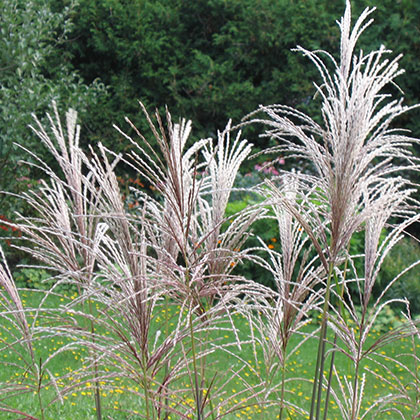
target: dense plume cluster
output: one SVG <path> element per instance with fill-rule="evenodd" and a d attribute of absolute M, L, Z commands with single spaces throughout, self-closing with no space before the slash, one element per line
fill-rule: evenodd
<path fill-rule="evenodd" d="M 386 92 L 402 72 L 384 47 L 369 53 L 355 53 L 356 41 L 373 20 L 367 20 L 374 9 L 366 9 L 352 28 L 350 1 L 340 22 L 341 40 L 339 60 L 327 52 L 296 48 L 313 62 L 320 74 L 321 83 L 315 86 L 323 117 L 319 123 L 295 109 L 280 105 L 262 106 L 235 127 L 230 122 L 215 138 L 190 142 L 191 121 L 172 122 L 170 113 L 152 118 L 140 102 L 158 150 L 127 118 L 130 134 L 118 127 L 118 134 L 130 144 L 127 154 L 117 154 L 100 144 L 83 151 L 76 111 L 68 111 L 63 125 L 54 103 L 48 130 L 36 118 L 33 130 L 57 162 L 57 172 L 27 149 L 45 177 L 40 186 L 21 196 L 33 210 L 32 215 L 18 214 L 12 224 L 22 232 L 20 248 L 51 272 L 53 286 L 41 292 L 38 307 L 26 307 L 5 261 L 0 268 L 1 327 L 12 339 L 0 341 L 0 352 L 12 350 L 20 358 L 10 364 L 28 380 L 6 381 L 0 390 L 0 410 L 30 418 L 46 419 L 48 410 L 77 389 L 93 389 L 96 419 L 108 418 L 102 400 L 122 377 L 134 398 L 124 412 L 146 419 L 220 419 L 255 410 L 281 419 L 304 418 L 326 420 L 331 403 L 337 406 L 341 420 L 371 419 L 390 410 L 401 418 L 414 419 L 418 413 L 419 376 L 411 377 L 412 391 L 392 373 L 389 362 L 410 373 L 410 363 L 417 363 L 418 328 L 406 299 L 389 299 L 386 294 L 403 273 L 392 280 L 378 297 L 372 293 L 385 257 L 404 235 L 407 227 L 419 219 L 419 205 L 411 196 L 417 189 L 404 174 L 418 168 L 418 159 L 412 155 L 411 146 L 417 140 L 394 128 L 393 119 L 412 109 Z M 242 163 L 251 156 L 252 145 L 241 137 L 240 127 L 250 124 L 264 124 L 264 134 L 279 145 L 265 152 L 309 162 L 305 172 L 281 170 L 250 190 L 256 199 L 230 216 L 226 211 Z M 288 363 L 309 341 L 318 346 L 311 381 L 288 369 Z M 370 340 L 379 318 L 390 303 L 401 303 L 407 310 L 401 325 Z M 137 205 L 129 209 L 115 170 L 122 164 L 151 187 L 153 193 L 134 187 L 130 191 Z M 248 246 L 254 222 L 273 218 L 278 226 L 277 249 L 258 238 L 259 246 Z M 76 349 L 87 352 L 83 366 L 57 379 L 50 369 L 50 364 Z M 402 360 L 383 358 L 383 348 L 390 343 L 410 338 L 414 351 Z M 394 385 L 390 394 L 381 394 L 370 406 L 363 405 L 367 383 L 385 380 Z M 239 269 L 245 262 L 262 268 L 272 275 L 273 287 L 264 286 L 255 278 L 246 278 Z M 13 398 L 22 393 L 34 393 L 39 404 L 34 416 L 13 405 Z M 46 359 L 39 356 L 44 340 L 61 336 L 64 344 Z M 349 248 L 355 235 L 364 231 L 364 254 L 352 255 Z M 292 388 L 303 381 L 312 393 L 307 399 L 294 399 Z M 63 299 L 63 289 L 77 291 L 73 299 Z M 231 361 L 230 367 L 216 365 L 221 355 Z M 61 303 L 51 308 L 49 301 L 59 298 Z M 342 363 L 351 374 L 343 376 Z M 406 270 L 418 268 L 416 262 Z"/>

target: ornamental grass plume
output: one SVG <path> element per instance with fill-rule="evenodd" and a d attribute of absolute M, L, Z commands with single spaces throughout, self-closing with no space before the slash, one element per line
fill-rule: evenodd
<path fill-rule="evenodd" d="M 71 109 L 66 114 L 66 127 L 62 125 L 56 105 L 53 101 L 54 118 L 47 113 L 52 137 L 34 115 L 36 126 L 31 128 L 52 155 L 61 171 L 57 173 L 31 151 L 22 148 L 28 152 L 36 163 L 32 164 L 44 172 L 46 180 L 41 180 L 41 188 L 23 193 L 21 198 L 35 211 L 36 218 L 17 214 L 17 223 L 22 232 L 22 238 L 29 245 L 23 245 L 19 248 L 43 263 L 49 270 L 53 270 L 59 274 L 62 282 L 74 284 L 81 295 L 86 287 L 93 279 L 96 260 L 96 249 L 106 230 L 98 217 L 98 200 L 102 191 L 97 191 L 97 185 L 92 183 L 90 174 L 85 175 L 82 161 L 83 155 L 79 147 L 80 127 L 77 123 L 77 112 Z M 95 395 L 96 415 L 98 420 L 102 419 L 101 403 L 99 382 L 95 379 Z M 83 300 L 87 312 L 92 314 L 92 301 Z M 94 319 L 90 319 L 88 328 L 92 334 L 95 330 Z"/>
<path fill-rule="evenodd" d="M 62 128 L 57 110 L 54 104 L 55 120 L 49 116 L 54 141 L 40 123 L 35 131 L 57 161 L 62 173 L 56 173 L 32 153 L 37 165 L 50 178 L 42 182 L 41 187 L 21 196 L 37 212 L 35 217 L 17 216 L 24 242 L 21 248 L 58 273 L 55 289 L 65 284 L 77 287 L 78 297 L 59 308 L 57 314 L 70 319 L 73 325 L 59 324 L 50 329 L 56 334 L 72 338 L 72 346 L 89 350 L 85 366 L 71 374 L 76 380 L 62 388 L 61 393 L 71 393 L 94 381 L 96 416 L 102 419 L 103 412 L 100 395 L 103 389 L 113 389 L 117 375 L 133 384 L 132 393 L 141 398 L 139 408 L 145 419 L 159 419 L 175 414 L 181 418 L 189 418 L 193 414 L 202 419 L 225 415 L 251 403 L 261 391 L 261 384 L 251 384 L 244 381 L 241 402 L 235 402 L 235 396 L 225 395 L 232 379 L 240 380 L 239 373 L 229 369 L 219 372 L 213 368 L 212 354 L 219 349 L 223 351 L 242 344 L 232 315 L 238 311 L 232 304 L 249 289 L 258 289 L 259 285 L 232 273 L 233 267 L 243 258 L 249 258 L 245 250 L 240 250 L 248 235 L 251 223 L 266 211 L 256 205 L 226 219 L 225 211 L 239 166 L 251 151 L 251 145 L 240 139 L 240 133 L 231 141 L 230 123 L 219 135 L 214 145 L 211 139 L 200 140 L 190 148 L 186 148 L 191 123 L 183 121 L 174 125 L 168 112 L 166 128 L 160 117 L 156 114 L 157 128 L 143 108 L 161 153 L 155 153 L 148 140 L 135 129 L 139 141 L 130 140 L 135 148 L 126 156 L 116 155 L 99 144 L 97 150 L 91 149 L 88 155 L 80 149 L 76 112 L 67 112 L 67 131 Z M 128 211 L 115 172 L 116 165 L 123 161 L 156 188 L 158 199 L 134 189 L 139 204 L 138 209 Z M 233 342 L 220 344 L 213 336 L 233 332 Z M 155 325 L 160 322 L 162 326 L 156 334 Z M 184 384 L 190 384 L 190 397 Z"/>
<path fill-rule="evenodd" d="M 418 170 L 418 159 L 412 155 L 411 147 L 417 140 L 392 127 L 394 119 L 415 107 L 404 106 L 401 100 L 393 99 L 386 89 L 391 85 L 395 86 L 395 78 L 404 72 L 398 66 L 401 55 L 391 59 L 385 58 L 390 52 L 382 46 L 375 52 L 355 54 L 355 47 L 359 36 L 373 21 L 367 19 L 375 9 L 366 8 L 351 29 L 351 4 L 347 0 L 345 14 L 338 23 L 341 33 L 340 56 L 338 61 L 327 51 L 309 51 L 299 46 L 296 50 L 302 53 L 312 61 L 320 73 L 322 83 L 314 86 L 321 101 L 322 123 L 318 123 L 300 111 L 284 105 L 261 106 L 259 110 L 247 117 L 251 123 L 259 122 L 269 127 L 264 135 L 276 139 L 280 144 L 269 151 L 309 161 L 312 169 L 306 173 L 296 172 L 289 174 L 301 188 L 296 203 L 292 205 L 287 197 L 276 192 L 279 205 L 296 218 L 312 242 L 325 271 L 326 281 L 317 364 L 315 372 L 310 419 L 321 419 L 321 412 L 328 323 L 333 326 L 337 324 L 337 319 L 348 319 L 350 308 L 344 308 L 343 314 L 335 310 L 331 299 L 334 282 L 338 285 L 334 292 L 339 298 L 346 288 L 346 268 L 349 258 L 347 248 L 354 234 L 360 230 L 365 230 L 365 271 L 361 281 L 360 297 L 363 310 L 360 335 L 364 338 L 367 309 L 377 275 L 373 264 L 379 258 L 378 241 L 380 232 L 397 216 L 409 224 L 418 210 L 418 204 L 409 198 L 414 189 L 403 174 L 410 170 Z M 357 378 L 352 388 L 352 402 L 350 412 L 344 418 L 356 419 L 361 396 Z M 329 382 L 327 389 L 324 420 L 328 409 Z M 359 357 L 351 354 L 353 360 L 358 360 L 362 351 L 358 346 Z M 257 117 L 255 113 L 263 113 L 269 118 Z M 383 307 L 377 302 L 375 310 Z M 355 297 L 348 293 L 350 301 Z M 358 374 L 358 361 L 355 368 Z"/>
<path fill-rule="evenodd" d="M 153 134 L 159 146 L 163 160 L 156 155 L 146 138 L 135 129 L 140 142 L 135 141 L 120 131 L 133 144 L 134 150 L 123 160 L 142 176 L 146 178 L 160 195 L 158 200 L 140 191 L 133 190 L 138 196 L 142 215 L 141 224 L 147 238 L 156 253 L 159 282 L 167 294 L 177 301 L 192 300 L 197 311 L 201 313 L 212 306 L 214 297 L 218 296 L 231 290 L 231 284 L 237 280 L 236 276 L 231 274 L 233 268 L 238 261 L 246 256 L 245 250 L 239 250 L 247 238 L 251 224 L 265 210 L 258 207 L 248 208 L 234 215 L 228 221 L 225 215 L 226 208 L 236 175 L 241 163 L 250 153 L 251 145 L 244 140 L 240 140 L 240 132 L 232 143 L 230 137 L 231 128 L 229 124 L 219 135 L 215 145 L 211 139 L 206 139 L 195 142 L 191 148 L 184 150 L 190 130 L 190 123 L 183 121 L 179 124 L 173 124 L 169 113 L 167 113 L 168 134 L 164 128 L 160 116 L 156 115 L 159 129 L 154 126 L 148 114 L 146 113 Z"/>
<path fill-rule="evenodd" d="M 66 125 L 63 129 L 55 102 L 53 104 L 54 116 L 47 115 L 53 137 L 50 136 L 34 115 L 36 127 L 31 127 L 54 158 L 60 168 L 62 175 L 52 169 L 32 152 L 21 146 L 34 159 L 32 165 L 44 172 L 46 178 L 40 182 L 40 187 L 22 194 L 21 199 L 26 202 L 36 215 L 32 217 L 16 213 L 16 226 L 20 226 L 23 243 L 19 248 L 43 263 L 43 267 L 56 272 L 54 289 L 60 283 L 74 283 L 80 292 L 84 289 L 81 284 L 91 281 L 95 264 L 94 253 L 88 251 L 95 246 L 91 244 L 100 241 L 101 231 L 97 231 L 97 218 L 93 217 L 95 213 L 95 203 L 90 200 L 91 192 L 94 188 L 83 174 L 79 145 L 80 127 L 76 124 L 77 114 L 74 110 L 69 110 L 66 115 Z M 95 394 L 97 418 L 102 419 L 98 386 Z M 90 329 L 94 331 L 94 325 L 91 321 Z M 48 299 L 48 292 L 41 302 Z M 57 335 L 64 333 L 57 330 Z M 39 369 L 43 365 L 39 361 Z M 45 310 L 42 316 L 47 316 Z"/>
<path fill-rule="evenodd" d="M 157 155 L 143 135 L 129 122 L 139 138 L 137 142 L 119 130 L 134 145 L 134 150 L 123 159 L 160 193 L 160 199 L 155 199 L 139 191 L 132 191 L 138 195 L 139 213 L 126 216 L 135 234 L 121 236 L 119 219 L 115 224 L 117 229 L 113 234 L 122 250 L 131 236 L 140 247 L 125 253 L 127 257 L 144 259 L 142 273 L 125 272 L 126 278 L 141 279 L 147 291 L 138 298 L 148 305 L 161 303 L 163 298 L 165 305 L 176 303 L 187 313 L 185 317 L 179 317 L 168 350 L 172 353 L 179 343 L 185 357 L 178 362 L 190 380 L 194 394 L 195 408 L 198 419 L 203 419 L 219 411 L 231 399 L 225 398 L 223 405 L 216 401 L 213 383 L 222 380 L 216 374 L 212 379 L 207 377 L 207 358 L 217 347 L 209 333 L 213 330 L 224 329 L 222 318 L 227 319 L 231 328 L 236 331 L 232 320 L 230 302 L 245 290 L 246 279 L 231 273 L 233 267 L 245 254 L 240 248 L 246 239 L 250 225 L 263 210 L 257 207 L 249 209 L 235 215 L 228 221 L 225 215 L 226 208 L 236 175 L 241 163 L 251 151 L 251 146 L 238 135 L 232 143 L 230 139 L 230 124 L 219 135 L 215 146 L 210 139 L 200 140 L 185 150 L 191 123 L 183 121 L 174 125 L 168 112 L 166 130 L 160 117 L 156 113 L 157 128 L 143 107 L 161 154 Z M 169 401 L 169 395 L 178 393 L 169 387 L 172 377 L 178 378 L 181 374 L 175 364 L 168 359 L 160 367 L 165 370 L 165 381 L 158 389 L 164 394 L 158 401 Z M 111 211 L 107 217 L 119 217 L 121 206 L 117 212 Z M 133 290 L 127 292 L 127 303 L 131 301 L 128 297 L 140 292 Z M 99 172 L 92 170 L 98 180 L 105 179 Z M 173 400 L 165 409 L 172 411 Z M 159 358 L 166 357 L 165 352 L 159 351 Z M 184 415 L 188 416 L 193 412 L 189 409 Z M 103 190 L 112 191 L 106 185 Z M 163 312 L 168 315 L 168 306 Z M 112 255 L 120 255 L 113 250 Z M 205 407 L 210 404 L 209 412 Z M 180 415 L 179 407 L 176 412 Z"/>

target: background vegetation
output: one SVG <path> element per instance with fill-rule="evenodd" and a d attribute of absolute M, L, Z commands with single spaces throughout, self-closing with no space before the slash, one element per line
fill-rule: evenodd
<path fill-rule="evenodd" d="M 279 103 L 306 108 L 311 107 L 314 88 L 310 81 L 319 77 L 308 61 L 291 51 L 297 45 L 304 45 L 311 49 L 332 50 L 339 40 L 339 32 L 335 21 L 345 3 L 322 0 L 290 1 L 250 0 L 199 0 L 192 2 L 180 0 L 157 1 L 133 0 L 83 0 L 74 10 L 71 40 L 62 47 L 70 55 L 72 64 L 87 82 L 99 78 L 110 88 L 112 99 L 103 104 L 101 115 L 120 123 L 125 115 L 141 120 L 134 98 L 138 98 L 152 107 L 168 106 L 174 115 L 185 116 L 193 120 L 197 137 L 208 136 L 225 125 L 229 117 L 238 120 L 261 104 Z M 405 54 L 401 64 L 411 76 L 400 83 L 408 102 L 417 102 L 420 95 L 419 71 L 420 33 L 419 27 L 420 5 L 414 1 L 377 1 L 355 1 L 353 13 L 356 17 L 367 6 L 377 6 L 374 29 L 366 35 L 360 47 L 365 50 L 373 50 L 383 44 L 388 48 Z M 411 114 L 406 121 L 407 128 L 420 128 L 418 118 Z M 62 7 L 66 2 L 55 0 L 55 7 Z"/>

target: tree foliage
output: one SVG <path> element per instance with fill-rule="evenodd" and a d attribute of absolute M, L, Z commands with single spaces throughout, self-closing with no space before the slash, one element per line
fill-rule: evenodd
<path fill-rule="evenodd" d="M 153 108 L 167 105 L 175 115 L 192 118 L 197 136 L 203 137 L 215 133 L 216 129 L 224 126 L 230 117 L 237 121 L 260 104 L 282 103 L 306 109 L 312 105 L 312 98 L 315 91 L 309 80 L 316 76 L 308 61 L 291 51 L 297 45 L 304 45 L 312 49 L 322 48 L 331 50 L 338 40 L 339 35 L 333 17 L 340 14 L 345 4 L 323 0 L 292 1 L 288 0 L 199 0 L 191 2 L 180 0 L 157 1 L 134 0 L 84 0 L 76 10 L 72 37 L 75 41 L 67 45 L 74 58 L 73 62 L 87 81 L 99 77 L 112 89 L 112 98 L 101 114 L 110 115 L 112 109 L 114 121 L 121 122 L 124 114 L 141 123 L 135 99 L 140 99 Z M 420 5 L 414 0 L 386 1 L 378 4 L 375 29 L 367 31 L 361 46 L 367 48 L 377 48 L 379 43 L 405 54 L 402 64 L 410 74 L 401 84 L 409 102 L 415 102 L 420 95 L 418 52 L 420 45 L 419 25 Z M 354 15 L 359 14 L 364 7 L 373 5 L 375 0 L 354 4 Z M 406 123 L 409 128 L 420 130 L 417 117 L 407 116 Z"/>
<path fill-rule="evenodd" d="M 317 14 L 316 25 L 312 16 L 317 7 L 317 1 L 299 2 L 260 0 L 221 0 L 185 2 L 181 0 L 157 1 L 88 0 L 81 3 L 74 18 L 75 25 L 72 36 L 76 41 L 69 45 L 75 63 L 86 80 L 92 80 L 99 76 L 112 90 L 112 99 L 106 107 L 115 111 L 112 117 L 118 122 L 122 122 L 122 116 L 127 115 L 137 123 L 142 124 L 134 98 L 140 99 L 152 108 L 167 106 L 177 115 L 192 118 L 197 138 L 215 134 L 217 128 L 224 127 L 229 117 L 237 121 L 259 105 L 280 101 L 295 105 L 308 103 L 313 93 L 312 85 L 303 76 L 308 71 L 302 59 L 290 51 L 298 43 L 327 47 L 338 38 L 338 30 L 329 23 L 331 9 Z"/>
<path fill-rule="evenodd" d="M 70 4 L 59 11 L 53 11 L 48 0 L 11 0 L 2 2 L 0 18 L 0 153 L 1 180 L 0 189 L 10 189 L 16 178 L 28 173 L 18 164 L 23 154 L 13 143 L 18 143 L 32 151 L 39 149 L 38 143 L 27 127 L 32 122 L 31 113 L 39 110 L 44 113 L 54 99 L 60 104 L 60 108 L 71 106 L 81 109 L 83 114 L 91 107 L 98 102 L 98 98 L 105 93 L 104 87 L 97 81 L 92 82 L 89 86 L 85 84 L 79 74 L 72 66 L 70 52 L 60 47 L 68 41 L 68 36 L 73 29 L 71 17 L 77 4 Z M 7 213 L 11 200 L 2 200 L 2 214 Z"/>

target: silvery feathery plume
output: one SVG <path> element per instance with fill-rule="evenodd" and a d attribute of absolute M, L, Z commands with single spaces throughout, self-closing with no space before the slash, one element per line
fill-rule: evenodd
<path fill-rule="evenodd" d="M 360 35 L 373 21 L 367 19 L 374 9 L 365 9 L 351 30 L 351 8 L 348 0 L 345 13 L 338 23 L 341 31 L 340 61 L 336 61 L 332 55 L 325 51 L 309 51 L 299 46 L 297 50 L 310 58 L 319 71 L 323 83 L 314 85 L 321 100 L 322 125 L 300 111 L 284 105 L 262 106 L 259 111 L 264 112 L 270 119 L 253 119 L 271 127 L 265 134 L 280 141 L 276 151 L 311 161 L 314 173 L 294 173 L 301 184 L 306 184 L 318 206 L 318 215 L 310 225 L 312 229 L 321 221 L 325 228 L 318 233 L 319 240 L 328 260 L 335 261 L 355 231 L 372 215 L 382 208 L 382 204 L 373 199 L 369 200 L 369 206 L 365 206 L 364 195 L 378 198 L 377 191 L 381 189 L 397 171 L 413 168 L 417 160 L 412 154 L 410 147 L 416 140 L 391 127 L 393 119 L 413 108 L 402 104 L 402 99 L 398 100 L 383 92 L 385 86 L 395 84 L 394 79 L 404 72 L 399 67 L 400 55 L 392 59 L 385 58 L 391 52 L 382 46 L 379 50 L 368 53 L 355 54 L 354 49 Z M 331 63 L 334 71 L 328 71 Z"/>
<path fill-rule="evenodd" d="M 226 278 L 222 279 L 222 274 L 229 274 L 236 261 L 241 255 L 239 250 L 247 236 L 247 231 L 260 210 L 256 209 L 248 209 L 231 218 L 226 229 L 222 229 L 223 224 L 227 222 L 225 211 L 239 166 L 250 153 L 251 145 L 240 139 L 240 133 L 232 142 L 230 138 L 230 123 L 218 136 L 217 140 L 201 139 L 188 148 L 187 143 L 191 129 L 191 123 L 182 120 L 178 123 L 173 123 L 169 112 L 166 116 L 167 123 L 165 128 L 160 116 L 156 114 L 157 128 L 144 108 L 143 109 L 154 137 L 159 147 L 159 153 L 153 148 L 148 140 L 129 122 L 140 140 L 135 140 L 119 130 L 122 134 L 132 142 L 134 149 L 124 160 L 138 172 L 139 176 L 147 179 L 160 195 L 159 200 L 137 191 L 144 212 L 146 236 L 154 248 L 158 257 L 158 267 L 164 271 L 168 268 L 168 272 L 162 277 L 169 280 L 169 284 L 181 286 L 180 281 L 185 284 L 177 291 L 189 289 L 188 284 L 194 285 L 196 295 L 209 296 L 217 294 Z"/>
<path fill-rule="evenodd" d="M 63 127 L 55 102 L 53 105 L 54 117 L 48 114 L 52 137 L 35 116 L 36 126 L 31 128 L 54 158 L 58 164 L 62 172 L 56 172 L 29 150 L 26 151 L 33 157 L 36 166 L 44 172 L 49 181 L 42 180 L 39 188 L 22 194 L 22 198 L 35 211 L 36 217 L 30 217 L 23 215 L 18 215 L 19 229 L 23 232 L 24 238 L 33 243 L 32 247 L 22 246 L 24 250 L 60 273 L 76 281 L 88 282 L 92 278 L 95 261 L 94 253 L 90 252 L 101 239 L 103 229 L 98 228 L 97 205 L 98 195 L 97 186 L 92 183 L 90 174 L 84 174 L 83 165 L 83 154 L 79 147 L 80 127 L 77 123 L 77 112 L 70 109 L 66 114 L 66 126 Z"/>
<path fill-rule="evenodd" d="M 55 287 L 61 282 L 71 282 L 77 286 L 79 293 L 83 295 L 85 288 L 94 278 L 97 249 L 108 228 L 106 224 L 99 222 L 98 207 L 102 191 L 95 182 L 94 177 L 83 164 L 87 159 L 79 147 L 80 127 L 77 123 L 77 112 L 70 109 L 66 114 L 64 128 L 55 103 L 53 103 L 53 116 L 47 114 L 50 125 L 49 131 L 35 118 L 36 125 L 32 129 L 53 157 L 60 169 L 56 172 L 44 161 L 28 150 L 34 161 L 34 165 L 43 171 L 46 177 L 40 184 L 40 188 L 23 193 L 21 197 L 33 210 L 35 216 L 17 215 L 17 225 L 23 234 L 21 238 L 27 241 L 20 248 L 40 261 L 50 270 L 58 272 L 60 276 L 56 278 Z M 95 398 L 97 418 L 101 419 L 101 408 L 98 382 L 95 380 Z M 89 329 L 92 333 L 95 328 L 93 318 L 79 328 Z M 91 313 L 91 303 L 87 302 L 89 307 Z"/>
<path fill-rule="evenodd" d="M 26 317 L 24 308 L 18 291 L 9 269 L 2 249 L 0 247 L 0 255 L 2 260 L 0 266 L 0 293 L 1 305 L 5 310 L 2 315 L 9 313 L 13 314 L 18 326 L 17 330 L 21 332 L 25 343 L 28 347 L 29 351 L 33 353 L 30 336 L 30 329 Z"/>
<path fill-rule="evenodd" d="M 198 190 L 198 183 L 195 175 L 200 169 L 196 164 L 196 156 L 199 151 L 208 140 L 204 139 L 197 142 L 191 147 L 184 151 L 191 129 L 191 122 L 183 120 L 178 124 L 173 124 L 168 111 L 166 115 L 167 119 L 166 129 L 163 125 L 160 115 L 156 114 L 158 127 L 155 126 L 146 110 L 141 104 L 159 149 L 154 149 L 149 142 L 134 126 L 131 122 L 127 120 L 136 133 L 140 141 L 136 141 L 118 129 L 122 135 L 132 142 L 134 149 L 127 158 L 127 162 L 145 179 L 153 186 L 156 191 L 162 195 L 163 201 L 155 200 L 151 197 L 140 196 L 141 201 L 145 203 L 151 217 L 156 217 L 156 226 L 163 229 L 161 233 L 162 241 L 161 245 L 169 252 L 168 256 L 175 261 L 180 253 L 184 259 L 195 245 L 191 242 L 191 235 L 195 221 L 193 205 L 196 201 Z"/>
<path fill-rule="evenodd" d="M 299 46 L 297 50 L 310 59 L 318 70 L 321 77 L 321 84 L 314 84 L 321 103 L 321 124 L 292 107 L 282 105 L 262 106 L 259 110 L 247 117 L 253 122 L 260 122 L 269 127 L 265 134 L 279 141 L 279 146 L 270 150 L 311 162 L 311 173 L 291 173 L 300 187 L 296 206 L 291 206 L 285 195 L 277 194 L 279 202 L 299 223 L 311 240 L 327 275 L 322 322 L 310 415 L 310 419 L 320 419 L 321 396 L 323 384 L 327 319 L 334 325 L 333 312 L 340 320 L 342 314 L 334 309 L 330 302 L 331 293 L 340 293 L 332 289 L 333 279 L 341 276 L 339 268 L 348 258 L 346 250 L 353 235 L 357 230 L 366 229 L 366 250 L 365 277 L 361 300 L 365 308 L 370 298 L 377 271 L 374 267 L 378 252 L 379 227 L 387 227 L 390 217 L 397 215 L 408 221 L 419 206 L 410 197 L 410 182 L 401 175 L 408 170 L 418 170 L 418 159 L 412 155 L 411 147 L 417 140 L 392 127 L 394 119 L 414 107 L 403 106 L 402 100 L 393 99 L 385 90 L 390 85 L 395 86 L 395 79 L 404 72 L 399 67 L 400 55 L 392 59 L 385 57 L 391 53 L 382 46 L 376 51 L 368 53 L 355 53 L 355 46 L 360 35 L 373 21 L 368 19 L 374 9 L 366 9 L 351 28 L 351 4 L 347 0 L 345 14 L 338 23 L 341 33 L 340 56 L 338 61 L 327 51 L 309 51 Z M 360 406 L 360 384 L 356 379 L 351 388 L 350 418 L 355 419 Z M 353 354 L 357 370 L 362 345 L 356 345 L 358 356 Z M 264 113 L 268 117 L 256 118 L 258 112 Z M 363 328 L 362 340 L 368 328 Z M 341 288 L 346 288 L 343 279 Z"/>
<path fill-rule="evenodd" d="M 275 404 L 279 406 L 279 416 L 280 420 L 286 411 L 291 409 L 303 415 L 307 414 L 304 409 L 297 407 L 287 398 L 294 381 L 301 382 L 306 379 L 286 375 L 288 360 L 300 347 L 318 331 L 318 329 L 307 335 L 302 329 L 310 320 L 310 311 L 322 304 L 323 298 L 321 291 L 314 292 L 314 288 L 324 280 L 325 272 L 316 255 L 314 256 L 310 240 L 302 228 L 300 223 L 288 209 L 296 207 L 299 187 L 295 178 L 283 174 L 280 180 L 282 188 L 278 188 L 271 182 L 267 182 L 271 189 L 264 187 L 257 191 L 265 198 L 264 205 L 272 210 L 272 217 L 277 222 L 279 233 L 276 243 L 279 250 L 271 249 L 261 241 L 263 250 L 267 253 L 264 258 L 253 255 L 252 260 L 263 267 L 273 276 L 274 288 L 265 290 L 260 286 L 257 293 L 251 293 L 247 296 L 248 306 L 237 305 L 245 311 L 249 321 L 251 335 L 258 346 L 259 352 L 254 348 L 255 365 L 263 364 L 264 368 L 258 374 L 265 385 L 265 395 L 267 399 L 277 398 Z M 302 336 L 297 345 L 292 345 L 291 340 L 294 335 Z M 258 331 L 259 335 L 255 336 L 254 331 Z"/>
<path fill-rule="evenodd" d="M 200 219 L 202 223 L 202 232 L 207 232 L 207 236 L 201 235 L 204 239 L 203 245 L 209 255 L 209 272 L 214 275 L 227 273 L 232 263 L 231 255 L 233 250 L 238 256 L 241 248 L 248 236 L 249 228 L 256 217 L 261 216 L 261 209 L 255 208 L 248 209 L 230 219 L 228 228 L 223 232 L 222 227 L 223 223 L 227 221 L 225 215 L 226 209 L 240 166 L 249 155 L 252 149 L 252 144 L 241 138 L 240 130 L 232 141 L 231 136 L 232 129 L 230 120 L 225 129 L 218 132 L 217 142 L 208 142 L 205 146 L 203 151 L 206 167 L 202 192 L 199 203 L 200 207 Z"/>

